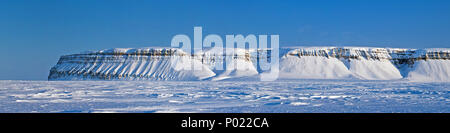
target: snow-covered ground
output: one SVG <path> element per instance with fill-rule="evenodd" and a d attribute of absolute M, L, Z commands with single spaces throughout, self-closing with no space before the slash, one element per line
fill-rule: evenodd
<path fill-rule="evenodd" d="M 410 82 L 404 80 L 384 81 L 342 80 L 325 80 L 288 80 L 272 82 L 247 81 L 243 82 L 235 81 L 171 81 L 48 81 L 0 81 L 0 112 L 274 112 L 278 113 L 291 112 L 445 112 L 450 113 L 450 82 L 430 82 L 426 83 Z"/>

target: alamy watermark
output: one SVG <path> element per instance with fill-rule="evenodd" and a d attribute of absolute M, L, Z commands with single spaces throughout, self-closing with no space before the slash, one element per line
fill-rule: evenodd
<path fill-rule="evenodd" d="M 268 59 L 259 59 L 258 63 L 259 71 L 265 71 L 259 74 L 261 81 L 273 81 L 278 78 L 279 68 L 279 35 L 270 35 L 270 47 L 268 47 L 268 35 L 257 35 L 251 34 L 244 36 L 240 34 L 234 35 L 225 35 L 225 44 L 221 36 L 214 34 L 207 35 L 203 39 L 202 27 L 194 27 L 194 36 L 193 45 L 192 45 L 190 37 L 184 34 L 180 34 L 173 37 L 171 41 L 171 48 L 181 48 L 186 56 L 181 57 L 179 56 L 173 56 L 178 59 L 172 60 L 172 67 L 179 70 L 181 69 L 186 70 L 203 70 L 203 64 L 193 59 L 195 53 L 202 53 L 204 48 L 220 49 L 221 51 L 216 54 L 232 55 L 230 56 L 225 56 L 225 59 L 222 61 L 226 64 L 234 64 L 232 65 L 226 65 L 226 70 L 240 70 L 244 71 L 250 69 L 245 65 L 239 65 L 236 59 L 236 56 L 246 54 L 241 52 L 246 51 L 254 50 L 259 51 L 266 51 L 264 52 L 258 52 L 258 56 L 262 57 L 266 57 Z M 180 66 L 177 62 L 181 58 L 188 59 L 182 61 L 190 61 L 182 66 Z M 215 70 L 222 70 L 224 69 L 220 64 L 214 67 Z"/>

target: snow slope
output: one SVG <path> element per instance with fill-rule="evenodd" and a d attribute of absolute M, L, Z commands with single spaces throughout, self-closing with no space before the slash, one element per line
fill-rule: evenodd
<path fill-rule="evenodd" d="M 358 60 L 352 59 L 348 60 L 346 60 L 347 64 L 349 64 L 349 71 L 356 77 L 361 78 L 359 79 L 376 80 L 384 80 L 401 79 L 402 77 L 399 70 L 388 60 L 382 60 L 362 59 Z"/>
<path fill-rule="evenodd" d="M 406 78 L 412 81 L 435 81 L 433 82 L 440 81 L 438 82 L 446 81 L 450 81 L 450 60 L 426 60 L 428 61 L 420 60 L 422 61 L 418 61 L 410 71 L 407 77 Z"/>
<path fill-rule="evenodd" d="M 311 56 L 299 57 L 291 56 L 282 57 L 280 64 L 280 72 L 279 77 L 283 79 L 333 79 L 348 78 L 353 74 L 348 69 L 341 61 L 336 58 L 329 58 L 318 56 Z"/>

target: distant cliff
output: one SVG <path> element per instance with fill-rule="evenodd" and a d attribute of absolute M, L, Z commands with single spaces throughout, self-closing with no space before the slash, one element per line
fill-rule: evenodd
<path fill-rule="evenodd" d="M 208 49 L 200 53 L 188 54 L 179 49 L 171 48 L 142 48 L 138 49 L 126 48 L 111 49 L 61 56 L 57 64 L 51 68 L 48 79 L 51 80 L 221 80 L 230 79 L 249 80 L 253 79 L 263 72 L 258 66 L 258 60 L 267 60 L 267 57 L 261 56 L 263 52 L 270 52 L 270 50 L 253 49 L 247 50 L 239 49 L 236 55 L 225 55 L 223 49 Z M 374 48 L 368 47 L 292 47 L 292 48 L 280 48 L 280 68 L 279 79 L 348 79 L 381 80 L 403 79 L 417 81 L 441 81 L 448 82 L 450 77 L 450 49 L 441 48 L 425 49 Z M 175 69 L 186 67 L 192 65 L 191 63 L 196 63 L 201 64 L 202 69 L 197 70 Z M 242 66 L 247 68 L 246 70 L 226 69 L 235 65 Z M 225 63 L 226 56 L 232 56 L 233 63 L 227 64 Z M 218 66 L 222 66 L 225 70 L 220 70 L 214 69 Z M 174 62 L 174 56 L 179 57 Z M 175 68 L 170 65 L 175 62 Z"/>

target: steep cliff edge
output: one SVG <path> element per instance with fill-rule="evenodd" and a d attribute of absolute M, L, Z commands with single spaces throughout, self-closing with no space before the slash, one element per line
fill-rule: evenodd
<path fill-rule="evenodd" d="M 237 49 L 236 55 L 226 55 L 223 49 L 206 49 L 202 52 L 200 52 L 189 55 L 179 49 L 171 48 L 142 48 L 138 49 L 124 48 L 111 49 L 61 56 L 57 64 L 51 68 L 48 79 L 51 80 L 211 80 L 240 79 L 244 78 L 253 79 L 263 72 L 258 65 L 258 60 L 266 60 L 268 59 L 260 54 L 263 52 L 270 52 L 270 50 L 261 50 L 249 49 L 251 50 Z M 364 47 L 292 47 L 292 48 L 280 48 L 280 68 L 279 79 L 349 79 L 382 80 L 405 79 L 415 81 L 442 81 L 446 82 L 450 81 L 450 50 L 445 48 L 423 49 L 376 48 Z M 200 65 L 199 69 L 186 69 L 192 67 L 192 63 Z M 232 69 L 235 65 L 245 68 L 245 70 Z M 224 62 L 232 62 L 227 64 Z"/>

